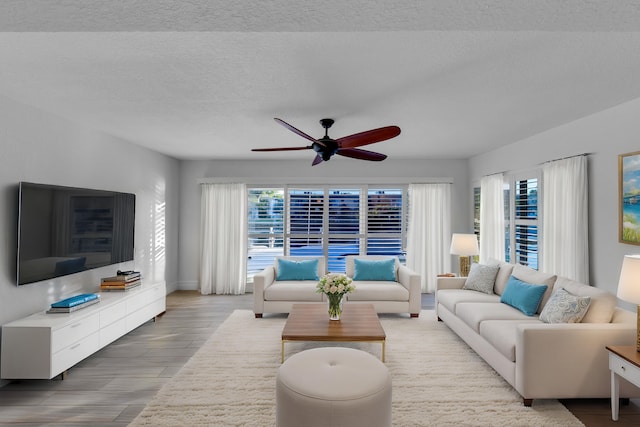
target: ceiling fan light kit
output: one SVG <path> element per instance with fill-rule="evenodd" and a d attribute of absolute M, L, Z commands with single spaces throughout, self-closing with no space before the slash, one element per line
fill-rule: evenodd
<path fill-rule="evenodd" d="M 373 161 L 383 161 L 387 156 L 383 154 L 357 148 L 358 147 L 383 141 L 396 137 L 400 134 L 400 128 L 396 126 L 389 126 L 358 133 L 340 138 L 334 140 L 328 136 L 328 129 L 334 124 L 334 120 L 329 118 L 320 119 L 320 124 L 325 130 L 325 136 L 319 139 L 314 138 L 287 123 L 281 119 L 275 118 L 274 120 L 286 128 L 304 138 L 312 142 L 311 145 L 299 147 L 291 147 L 252 149 L 252 151 L 286 151 L 312 149 L 317 153 L 311 165 L 314 166 L 324 161 L 328 161 L 335 154 L 357 159 Z"/>

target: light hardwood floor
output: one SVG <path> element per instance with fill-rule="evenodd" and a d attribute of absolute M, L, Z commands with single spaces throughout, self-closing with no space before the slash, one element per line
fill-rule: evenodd
<path fill-rule="evenodd" d="M 68 426 L 117 427 L 126 426 L 143 408 L 160 387 L 178 371 L 234 309 L 252 309 L 252 295 L 234 296 L 204 296 L 192 291 L 178 291 L 167 296 L 167 312 L 155 322 L 148 322 L 72 368 L 65 380 L 29 380 L 10 383 L 0 389 L 0 426 Z M 611 422 L 609 401 L 605 399 L 585 400 L 562 401 L 587 426 L 640 426 L 640 401 L 632 400 L 629 406 L 621 406 L 619 422 Z M 433 309 L 433 295 L 423 295 L 423 309 Z"/>

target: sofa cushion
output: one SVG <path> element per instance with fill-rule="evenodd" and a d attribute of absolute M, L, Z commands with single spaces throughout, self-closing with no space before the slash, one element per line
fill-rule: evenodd
<path fill-rule="evenodd" d="M 517 337 L 518 326 L 525 323 L 542 323 L 537 319 L 529 318 L 525 320 L 489 320 L 483 321 L 480 325 L 480 335 L 497 350 L 509 360 L 515 363 L 516 353 L 515 349 Z"/>
<path fill-rule="evenodd" d="M 397 270 L 400 265 L 399 261 L 397 257 L 381 255 L 347 255 L 345 258 L 345 273 L 348 277 L 353 278 L 355 269 L 354 264 L 356 258 L 362 260 L 384 260 L 393 259 L 395 263 L 395 269 L 394 271 L 397 275 Z"/>
<path fill-rule="evenodd" d="M 501 297 L 500 301 L 513 307 L 521 311 L 525 314 L 529 316 L 535 315 L 543 295 L 549 286 L 545 285 L 535 284 L 528 283 L 518 279 L 512 275 Z"/>
<path fill-rule="evenodd" d="M 322 294 L 316 292 L 317 281 L 277 281 L 264 289 L 264 297 L 265 301 L 289 301 L 312 302 L 322 302 Z"/>
<path fill-rule="evenodd" d="M 579 323 L 587 312 L 591 301 L 591 297 L 584 297 L 576 296 L 568 292 L 564 288 L 556 289 L 540 314 L 540 320 L 546 323 Z"/>
<path fill-rule="evenodd" d="M 591 302 L 585 316 L 582 318 L 581 323 L 610 323 L 617 304 L 617 300 L 615 295 L 605 290 L 596 288 L 561 276 L 556 280 L 555 288 L 563 288 L 572 294 L 578 296 L 590 296 Z"/>
<path fill-rule="evenodd" d="M 352 301 L 401 301 L 405 302 L 409 300 L 409 291 L 403 286 L 397 282 L 383 281 L 354 281 L 355 290 L 347 295 L 347 300 Z"/>
<path fill-rule="evenodd" d="M 463 321 L 476 332 L 479 332 L 480 324 L 485 321 L 490 320 L 526 320 L 537 319 L 537 317 L 529 317 L 520 311 L 508 305 L 499 302 L 493 303 L 461 302 L 456 305 L 456 316 Z"/>
<path fill-rule="evenodd" d="M 516 278 L 528 283 L 535 284 L 542 284 L 547 285 L 547 289 L 544 294 L 541 302 L 536 313 L 540 313 L 546 303 L 552 294 L 554 285 L 557 277 L 556 275 L 541 272 L 519 264 L 514 266 L 512 273 Z"/>
<path fill-rule="evenodd" d="M 493 259 L 489 259 L 487 263 L 490 265 L 499 265 L 499 270 L 496 276 L 494 288 L 494 293 L 501 296 L 511 275 L 514 267 L 514 265 L 506 262 L 500 261 Z"/>
<path fill-rule="evenodd" d="M 309 280 L 318 280 L 318 259 L 300 260 L 277 259 L 277 264 L 278 262 L 276 281 Z"/>
<path fill-rule="evenodd" d="M 457 304 L 463 302 L 472 302 L 495 303 L 499 302 L 500 298 L 498 295 L 491 295 L 468 290 L 456 289 L 443 289 L 437 291 L 436 300 L 437 298 L 437 303 L 441 304 L 451 312 L 455 314 Z"/>
<path fill-rule="evenodd" d="M 318 278 L 326 274 L 326 264 L 323 256 L 275 256 L 274 261 L 275 275 L 277 278 L 279 270 L 278 265 L 280 260 L 298 261 L 311 260 L 318 260 L 317 268 L 317 274 Z"/>
<path fill-rule="evenodd" d="M 464 289 L 477 291 L 489 294 L 493 294 L 495 279 L 499 269 L 499 266 L 495 265 L 489 265 L 473 263 L 471 266 L 469 274 L 462 289 Z"/>
<path fill-rule="evenodd" d="M 393 258 L 377 260 L 354 258 L 354 268 L 353 281 L 396 281 L 396 272 L 395 259 Z"/>

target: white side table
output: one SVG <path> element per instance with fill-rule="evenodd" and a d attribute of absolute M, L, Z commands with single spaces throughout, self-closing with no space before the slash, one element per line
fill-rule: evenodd
<path fill-rule="evenodd" d="M 635 346 L 607 346 L 606 348 L 609 352 L 609 367 L 611 371 L 611 396 L 612 420 L 617 421 L 619 413 L 619 378 L 621 377 L 640 388 L 640 355 Z"/>

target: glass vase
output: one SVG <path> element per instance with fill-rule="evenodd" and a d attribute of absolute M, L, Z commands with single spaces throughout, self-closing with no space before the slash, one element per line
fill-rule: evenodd
<path fill-rule="evenodd" d="M 342 312 L 343 306 L 343 295 L 327 295 L 329 303 L 328 313 L 330 320 L 339 320 Z"/>

